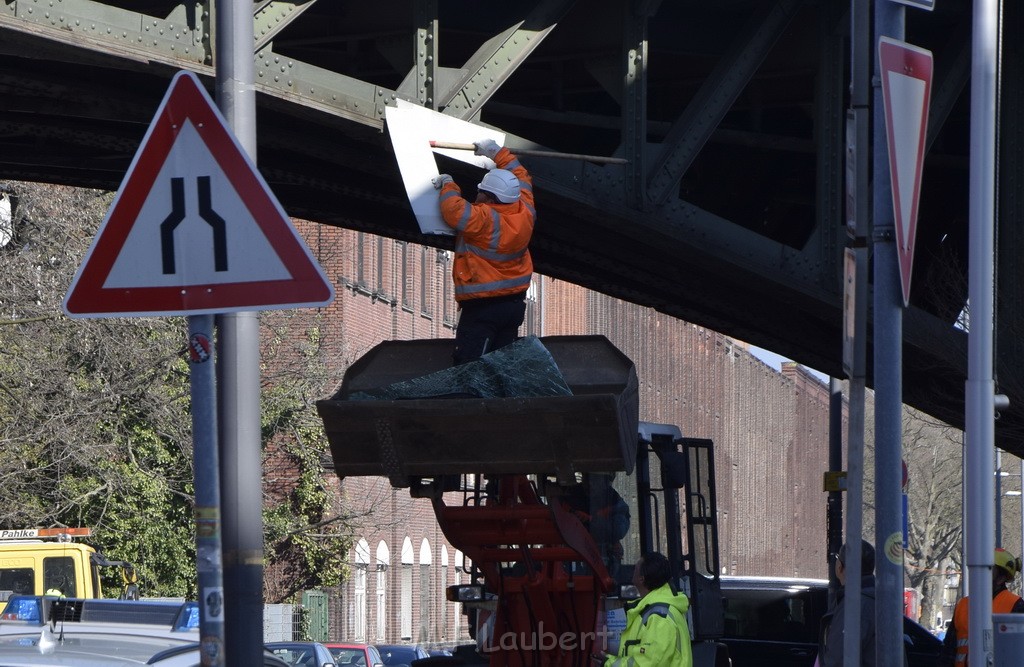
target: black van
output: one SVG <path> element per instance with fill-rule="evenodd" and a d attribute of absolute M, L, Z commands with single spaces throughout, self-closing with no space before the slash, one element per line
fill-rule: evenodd
<path fill-rule="evenodd" d="M 728 646 L 733 667 L 812 667 L 816 658 L 820 620 L 828 608 L 828 581 L 819 579 L 722 576 L 721 585 L 724 608 L 724 635 L 721 641 Z M 941 647 L 941 641 L 910 618 L 904 618 L 904 641 L 909 667 L 934 667 Z"/>

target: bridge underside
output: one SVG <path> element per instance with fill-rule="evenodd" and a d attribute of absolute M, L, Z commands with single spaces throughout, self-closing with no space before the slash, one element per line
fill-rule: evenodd
<path fill-rule="evenodd" d="M 842 258 L 845 245 L 844 128 L 849 86 L 849 0 L 549 0 L 485 4 L 472 0 L 390 0 L 386 3 L 253 1 L 259 168 L 290 216 L 445 248 L 451 239 L 420 235 L 404 192 L 384 120 L 384 107 L 400 98 L 509 132 L 509 146 L 627 158 L 626 166 L 524 157 L 535 178 L 540 216 L 533 246 L 537 270 L 740 338 L 841 378 L 842 374 Z M 0 6 L 0 178 L 117 189 L 173 73 L 194 70 L 213 89 L 213 3 L 136 0 L 1 1 Z M 905 311 L 903 388 L 906 403 L 962 427 L 967 337 L 955 324 L 967 302 L 970 2 L 943 0 L 932 13 L 907 8 L 907 41 L 934 51 L 936 61 L 910 309 Z M 998 215 L 997 384 L 1012 404 L 996 425 L 998 445 L 1024 455 L 1023 315 L 1020 303 L 1021 189 L 1021 47 L 1011 42 L 1003 51 Z M 469 167 L 439 157 L 440 167 L 468 184 L 479 177 Z M 1024 9 L 1005 3 L 1006 35 L 1020 28 Z"/>

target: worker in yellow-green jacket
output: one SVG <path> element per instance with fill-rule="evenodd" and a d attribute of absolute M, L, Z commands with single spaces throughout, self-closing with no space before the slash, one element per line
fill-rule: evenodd
<path fill-rule="evenodd" d="M 684 594 L 674 591 L 670 585 L 671 571 L 668 559 L 660 553 L 652 552 L 642 557 L 635 567 L 633 582 L 641 594 L 641 599 L 626 604 L 626 629 L 620 637 L 618 655 L 601 655 L 605 667 L 636 667 L 655 666 L 692 667 L 691 641 L 686 619 L 689 602 Z"/>

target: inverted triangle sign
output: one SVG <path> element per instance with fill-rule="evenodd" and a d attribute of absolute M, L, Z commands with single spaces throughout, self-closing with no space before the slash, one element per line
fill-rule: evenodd
<path fill-rule="evenodd" d="M 921 182 L 933 70 L 933 59 L 930 51 L 886 37 L 881 37 L 879 44 L 879 59 L 882 76 L 882 90 L 898 251 L 904 305 L 909 305 L 909 299 Z"/>
<path fill-rule="evenodd" d="M 64 300 L 64 310 L 71 317 L 182 315 L 231 311 L 325 306 L 333 300 L 334 289 L 196 76 L 189 72 L 179 72 L 173 79 L 104 220 Z"/>

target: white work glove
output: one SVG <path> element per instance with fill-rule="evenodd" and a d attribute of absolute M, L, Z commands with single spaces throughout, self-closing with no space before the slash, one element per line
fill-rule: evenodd
<path fill-rule="evenodd" d="M 501 149 L 501 147 L 492 139 L 484 139 L 474 143 L 475 149 L 473 154 L 487 157 L 493 160 Z"/>
<path fill-rule="evenodd" d="M 453 178 L 447 174 L 440 174 L 437 176 L 432 178 L 431 181 L 435 189 L 440 190 L 446 183 L 453 182 Z"/>

